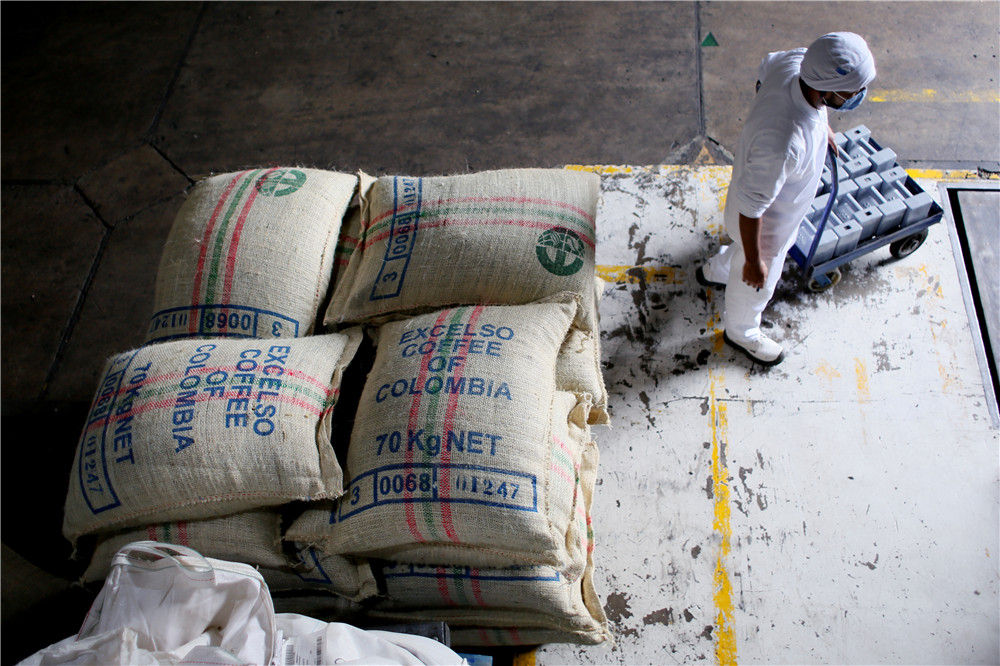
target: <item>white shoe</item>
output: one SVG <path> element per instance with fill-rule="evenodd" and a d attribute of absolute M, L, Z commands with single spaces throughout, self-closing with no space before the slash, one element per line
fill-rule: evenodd
<path fill-rule="evenodd" d="M 783 361 L 783 348 L 776 342 L 763 334 L 751 340 L 736 342 L 724 331 L 724 340 L 727 344 L 736 349 L 754 361 L 766 366 L 773 366 Z"/>

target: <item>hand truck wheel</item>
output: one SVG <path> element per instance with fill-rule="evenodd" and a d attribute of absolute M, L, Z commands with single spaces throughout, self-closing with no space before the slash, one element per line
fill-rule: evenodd
<path fill-rule="evenodd" d="M 899 259 L 907 256 L 915 251 L 921 246 L 928 235 L 928 230 L 925 229 L 917 233 L 891 243 L 889 247 L 890 253 L 894 258 Z"/>
<path fill-rule="evenodd" d="M 820 293 L 825 292 L 841 281 L 842 274 L 839 268 L 836 268 L 824 275 L 812 278 L 808 284 L 808 289 L 814 293 Z"/>

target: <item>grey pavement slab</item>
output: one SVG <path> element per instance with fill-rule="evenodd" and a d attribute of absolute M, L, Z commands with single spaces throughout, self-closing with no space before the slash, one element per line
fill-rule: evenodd
<path fill-rule="evenodd" d="M 865 123 L 877 139 L 897 152 L 903 165 L 928 162 L 964 164 L 967 169 L 983 163 L 995 169 L 1000 159 L 1000 111 L 997 82 L 1000 78 L 997 33 L 1000 28 L 1000 12 L 995 2 L 749 2 L 709 2 L 700 7 L 702 37 L 711 32 L 720 46 L 702 48 L 706 133 L 733 152 L 753 94 L 757 65 L 767 52 L 807 46 L 817 37 L 831 31 L 849 30 L 864 36 L 875 57 L 878 76 L 869 91 L 869 99 L 856 111 L 830 114 L 831 125 L 837 131 Z"/>
<path fill-rule="evenodd" d="M 150 145 L 146 144 L 124 154 L 81 178 L 78 184 L 81 191 L 104 222 L 112 225 L 153 205 L 175 196 L 189 185 L 190 181 L 184 176 Z"/>
<path fill-rule="evenodd" d="M 2 178 L 72 180 L 123 152 L 139 145 L 153 123 L 191 34 L 200 6 L 195 3 L 15 3 L 2 5 L 5 44 L 3 56 Z"/>
<path fill-rule="evenodd" d="M 2 306 L 3 335 L 0 339 L 2 351 L 2 394 L 4 399 L 30 399 L 39 397 L 65 332 L 86 284 L 106 230 L 76 191 L 69 187 L 52 185 L 5 185 L 2 189 L 2 217 L 4 221 L 2 236 Z"/>
<path fill-rule="evenodd" d="M 108 356 L 140 346 L 144 341 L 149 318 L 152 314 L 155 279 L 163 246 L 183 197 L 178 195 L 143 211 L 113 229 L 81 311 L 79 320 L 68 340 L 64 357 L 53 375 L 49 393 L 51 400 L 90 401 L 96 389 L 98 376 Z"/>
<path fill-rule="evenodd" d="M 263 163 L 296 163 L 329 168 L 426 174 L 518 166 L 557 166 L 567 163 L 655 163 L 699 133 L 694 3 L 420 3 L 238 4 L 210 4 L 164 113 L 155 143 L 189 175 L 223 171 Z"/>

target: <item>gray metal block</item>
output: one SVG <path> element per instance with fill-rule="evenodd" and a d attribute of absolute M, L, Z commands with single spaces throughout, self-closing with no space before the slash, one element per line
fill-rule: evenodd
<path fill-rule="evenodd" d="M 850 141 L 858 142 L 859 141 L 867 141 L 871 135 L 871 130 L 862 124 L 844 132 L 845 137 Z"/>
<path fill-rule="evenodd" d="M 887 200 L 894 200 L 903 201 L 913 195 L 904 186 L 902 182 L 897 181 L 890 186 L 884 194 Z"/>
<path fill-rule="evenodd" d="M 844 171 L 847 178 L 853 179 L 861 175 L 869 172 L 872 168 L 872 164 L 867 155 L 850 160 L 844 164 Z"/>
<path fill-rule="evenodd" d="M 934 202 L 931 196 L 926 192 L 921 192 L 904 199 L 907 210 L 904 220 L 904 224 L 911 224 L 927 217 L 931 207 Z"/>
<path fill-rule="evenodd" d="M 891 199 L 877 207 L 882 213 L 883 217 L 876 231 L 877 235 L 882 235 L 898 226 L 902 221 L 907 210 L 904 202 L 898 199 Z"/>
<path fill-rule="evenodd" d="M 863 208 L 851 194 L 847 194 L 838 198 L 835 207 L 836 214 L 841 220 L 845 221 L 853 219 L 856 213 Z"/>
<path fill-rule="evenodd" d="M 819 191 L 818 194 L 823 194 L 829 192 L 832 187 L 832 171 L 827 167 L 825 167 L 821 175 Z"/>
<path fill-rule="evenodd" d="M 821 236 L 820 241 L 813 259 L 814 264 L 821 263 L 833 258 L 838 240 L 838 236 L 830 228 L 826 228 Z"/>
<path fill-rule="evenodd" d="M 877 172 L 886 171 L 894 167 L 897 157 L 896 153 L 890 148 L 884 148 L 872 154 L 869 157 L 873 170 Z"/>
<path fill-rule="evenodd" d="M 896 182 L 905 181 L 907 174 L 905 170 L 900 166 L 895 166 L 895 167 L 878 173 L 882 181 L 879 187 L 880 190 L 883 194 L 889 191 Z"/>
<path fill-rule="evenodd" d="M 876 205 L 862 209 L 855 215 L 855 219 L 861 226 L 861 239 L 867 239 L 875 235 L 883 217 L 881 210 Z"/>
<path fill-rule="evenodd" d="M 798 230 L 796 240 L 794 244 L 795 246 L 803 256 L 807 256 L 813 239 L 815 235 L 815 231 L 809 222 L 803 221 Z"/>
<path fill-rule="evenodd" d="M 826 193 L 819 196 L 815 197 L 811 205 L 811 211 L 817 211 L 821 214 L 826 205 L 830 198 L 830 194 Z"/>
<path fill-rule="evenodd" d="M 858 187 L 854 179 L 840 181 L 838 184 L 838 188 L 837 205 L 844 196 L 854 195 L 857 191 Z"/>
<path fill-rule="evenodd" d="M 870 188 L 862 192 L 860 191 L 854 196 L 863 209 L 865 208 L 873 207 L 886 202 L 886 199 L 878 189 L 874 188 Z"/>
<path fill-rule="evenodd" d="M 834 256 L 840 256 L 856 248 L 861 237 L 862 229 L 861 225 L 852 219 L 850 220 L 842 220 L 837 224 L 832 227 L 832 231 L 837 235 L 837 240 L 834 252 Z"/>
<path fill-rule="evenodd" d="M 825 228 L 813 259 L 813 263 L 821 263 L 828 260 L 834 256 L 838 238 L 837 234 L 836 234 L 829 227 Z M 802 254 L 807 257 L 811 247 L 815 234 L 815 229 L 810 222 L 804 221 L 799 228 L 796 240 L 795 245 Z"/>
<path fill-rule="evenodd" d="M 881 177 L 878 173 L 870 172 L 857 177 L 854 181 L 857 187 L 857 192 L 856 197 L 864 196 L 864 193 L 872 189 L 877 189 L 883 182 Z"/>

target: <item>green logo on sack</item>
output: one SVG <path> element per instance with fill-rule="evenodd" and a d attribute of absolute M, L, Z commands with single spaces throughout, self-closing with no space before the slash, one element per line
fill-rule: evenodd
<path fill-rule="evenodd" d="M 539 235 L 536 245 L 536 254 L 541 265 L 550 273 L 560 276 L 569 276 L 579 271 L 584 263 L 584 244 L 581 238 L 573 231 L 562 227 L 556 227 L 545 231 Z"/>
<path fill-rule="evenodd" d="M 294 169 L 279 169 L 268 174 L 257 181 L 256 188 L 259 193 L 266 196 L 282 196 L 293 193 L 302 187 L 306 181 L 306 174 L 300 170 Z"/>

